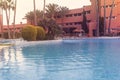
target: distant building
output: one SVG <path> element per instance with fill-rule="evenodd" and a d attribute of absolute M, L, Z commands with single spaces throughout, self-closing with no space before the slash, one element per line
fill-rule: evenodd
<path fill-rule="evenodd" d="M 0 8 L 0 34 L 3 32 L 7 32 L 8 30 L 8 29 L 7 25 L 3 25 L 3 21 L 2 10 Z M 23 24 L 21 23 L 19 24 L 15 24 L 15 32 L 20 32 L 20 31 L 22 28 L 23 27 L 27 24 Z M 12 33 L 14 29 L 13 24 L 8 26 L 10 26 L 10 30 Z"/>

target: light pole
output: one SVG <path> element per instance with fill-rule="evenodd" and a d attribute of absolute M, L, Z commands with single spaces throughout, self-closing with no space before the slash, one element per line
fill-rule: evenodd
<path fill-rule="evenodd" d="M 37 25 L 36 14 L 36 5 L 35 0 L 33 0 L 34 10 L 34 25 L 36 26 Z"/>

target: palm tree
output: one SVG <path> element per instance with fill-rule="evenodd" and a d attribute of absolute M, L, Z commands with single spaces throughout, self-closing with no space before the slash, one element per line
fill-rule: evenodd
<path fill-rule="evenodd" d="M 112 0 L 112 4 L 111 8 L 109 21 L 108 28 L 108 34 L 112 33 L 111 32 L 110 28 L 111 26 L 111 21 L 113 10 L 113 9 L 115 5 L 114 6 L 115 0 Z"/>
<path fill-rule="evenodd" d="M 99 0 L 96 0 L 95 4 L 96 2 L 96 23 L 97 21 L 96 27 L 97 33 L 97 37 L 99 37 Z"/>
<path fill-rule="evenodd" d="M 106 0 L 104 0 L 104 36 L 106 33 Z"/>
<path fill-rule="evenodd" d="M 67 7 L 60 7 L 59 9 L 58 16 L 62 17 L 61 18 L 61 20 L 62 26 L 64 22 L 63 21 L 64 17 L 69 10 Z"/>
<path fill-rule="evenodd" d="M 25 17 L 30 23 L 32 26 L 34 23 L 34 11 L 30 11 L 31 12 L 26 13 Z M 38 23 L 41 19 L 42 21 L 43 15 L 43 11 L 37 10 L 35 11 L 36 13 L 36 23 Z"/>
<path fill-rule="evenodd" d="M 47 17 L 51 18 L 51 19 L 55 20 L 55 15 L 58 13 L 59 7 L 57 4 L 50 4 L 46 6 L 46 11 Z"/>
<path fill-rule="evenodd" d="M 43 11 L 43 19 L 45 19 L 45 10 L 46 0 L 44 0 Z"/>
<path fill-rule="evenodd" d="M 8 30 L 8 38 L 11 38 L 10 31 L 9 23 L 10 21 L 10 15 L 11 9 L 14 10 L 14 2 L 11 0 L 5 0 L 0 3 L 0 7 L 5 11 L 7 24 Z"/>
<path fill-rule="evenodd" d="M 14 13 L 13 24 L 14 29 L 13 32 L 13 38 L 15 38 L 15 26 L 16 16 L 16 12 L 17 0 L 15 0 L 14 4 L 15 3 Z"/>
<path fill-rule="evenodd" d="M 0 13 L 1 19 L 0 23 L 1 29 L 1 36 L 3 39 L 3 10 L 4 9 L 0 8 Z M 2 2 L 2 0 L 0 0 L 0 5 Z"/>
<path fill-rule="evenodd" d="M 33 0 L 34 10 L 34 25 L 37 25 L 36 18 L 36 5 L 35 0 Z"/>

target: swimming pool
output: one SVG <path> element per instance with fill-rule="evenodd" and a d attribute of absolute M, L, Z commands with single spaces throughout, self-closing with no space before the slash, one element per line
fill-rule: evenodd
<path fill-rule="evenodd" d="M 120 40 L 118 39 L 94 39 L 90 40 L 73 40 L 65 41 L 67 40 L 62 41 L 58 41 L 38 42 L 29 42 L 23 45 L 19 45 L 2 50 L 0 54 L 0 80 L 120 80 Z"/>

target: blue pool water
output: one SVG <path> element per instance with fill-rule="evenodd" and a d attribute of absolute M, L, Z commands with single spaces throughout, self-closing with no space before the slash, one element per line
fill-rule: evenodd
<path fill-rule="evenodd" d="M 120 40 L 116 39 L 112 39 L 110 40 L 84 40 L 64 41 L 56 42 L 58 41 L 52 42 L 42 43 L 38 43 L 35 45 L 31 45 L 36 43 L 30 43 L 26 44 L 23 46 L 15 46 L 8 49 L 5 49 L 1 51 L 0 56 L 0 80 L 120 80 Z"/>

